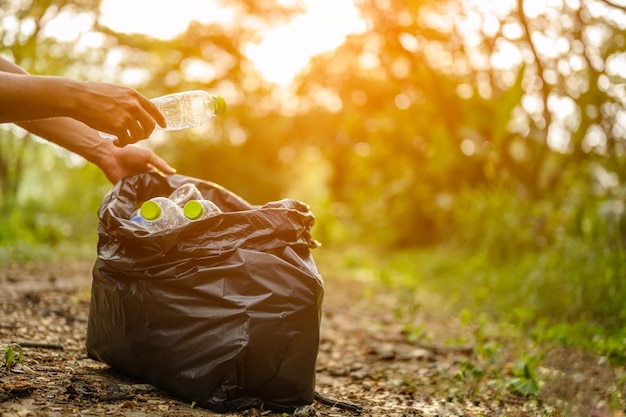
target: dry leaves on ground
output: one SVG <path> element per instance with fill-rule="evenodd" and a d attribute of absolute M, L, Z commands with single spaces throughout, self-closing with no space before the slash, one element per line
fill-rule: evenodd
<path fill-rule="evenodd" d="M 440 336 L 432 343 L 410 342 L 403 323 L 394 316 L 394 306 L 398 301 L 391 292 L 387 293 L 378 288 L 375 296 L 369 295 L 368 287 L 347 278 L 333 279 L 327 278 L 317 376 L 317 389 L 322 396 L 300 415 L 304 417 L 315 416 L 337 417 L 359 415 L 350 405 L 362 406 L 361 416 L 576 416 L 613 417 L 623 415 L 621 411 L 609 411 L 609 396 L 620 396 L 613 388 L 617 377 L 614 370 L 590 356 L 585 357 L 564 351 L 553 353 L 552 366 L 543 368 L 558 375 L 550 386 L 553 401 L 530 400 L 498 391 L 501 386 L 487 379 L 465 380 L 459 377 L 475 353 L 471 343 L 451 345 L 443 343 L 450 336 L 469 340 L 457 323 L 422 310 L 413 318 L 431 333 Z M 116 375 L 104 364 L 88 359 L 84 345 L 89 305 L 89 292 L 91 281 L 91 263 L 78 262 L 49 265 L 13 265 L 0 268 L 0 341 L 3 349 L 11 343 L 20 344 L 25 359 L 11 368 L 0 366 L 0 417 L 51 416 L 217 416 L 221 414 L 195 407 L 153 386 Z M 278 416 L 268 411 L 249 410 L 227 416 Z M 559 405 L 566 415 L 547 404 Z M 568 392 L 558 389 L 563 386 L 571 387 Z"/>

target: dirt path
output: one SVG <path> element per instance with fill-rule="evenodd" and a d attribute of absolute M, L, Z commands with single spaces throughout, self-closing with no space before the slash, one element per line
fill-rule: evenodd
<path fill-rule="evenodd" d="M 323 312 L 322 337 L 317 367 L 317 390 L 327 396 L 362 406 L 361 416 L 579 416 L 606 417 L 624 415 L 613 403 L 621 401 L 624 394 L 615 389 L 618 372 L 595 358 L 572 352 L 561 351 L 542 369 L 559 377 L 545 401 L 531 400 L 501 392 L 501 385 L 487 378 L 461 378 L 475 353 L 472 340 L 458 324 L 423 309 L 415 314 L 416 326 L 435 336 L 426 344 L 417 340 L 412 343 L 405 324 L 396 319 L 398 296 L 351 280 L 326 277 L 326 293 Z M 105 365 L 87 358 L 84 345 L 88 313 L 92 263 L 85 262 L 48 265 L 5 266 L 0 268 L 0 344 L 3 350 L 9 343 L 18 343 L 23 347 L 24 361 L 10 369 L 0 365 L 0 417 L 55 416 L 218 416 L 223 415 L 192 406 L 169 395 L 153 386 L 128 380 L 113 373 Z M 305 415 L 334 417 L 356 415 L 356 411 L 316 401 Z M 280 416 L 272 413 L 250 410 L 233 416 Z M 454 339 L 468 342 L 449 345 L 443 341 Z"/>

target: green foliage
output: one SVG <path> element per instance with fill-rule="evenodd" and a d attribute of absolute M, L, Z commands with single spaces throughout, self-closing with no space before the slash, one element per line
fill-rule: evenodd
<path fill-rule="evenodd" d="M 491 320 L 515 325 L 539 342 L 569 345 L 587 349 L 625 364 L 626 350 L 623 345 L 626 310 L 623 303 L 626 293 L 620 277 L 624 276 L 624 256 L 621 249 L 604 246 L 592 247 L 582 241 L 571 239 L 539 250 L 529 250 L 507 258 L 494 259 L 483 253 L 449 245 L 427 250 L 407 250 L 391 252 L 379 252 L 366 249 L 362 252 L 351 250 L 344 254 L 343 273 L 369 280 L 376 279 L 402 289 L 408 295 L 424 288 L 437 294 L 438 308 L 442 309 L 452 305 L 464 323 L 478 326 L 475 340 L 488 340 L 481 332 L 482 313 Z M 416 325 L 407 325 L 407 336 L 416 338 L 423 337 L 423 331 Z M 501 245 L 517 245 L 508 241 L 513 238 L 508 234 L 499 239 Z M 485 344 L 483 354 L 487 357 L 492 349 Z M 323 247 L 319 251 L 332 252 L 333 248 Z M 404 307 L 405 315 L 410 305 L 408 299 Z"/>
<path fill-rule="evenodd" d="M 616 364 L 626 364 L 626 347 L 623 342 L 626 338 L 626 332 L 623 328 L 607 330 L 600 325 L 586 321 L 566 322 L 560 322 L 553 319 L 543 318 L 532 326 L 528 326 L 529 334 L 536 340 L 543 342 L 554 343 L 559 345 L 579 347 L 591 352 L 595 352 L 603 357 L 607 358 Z"/>
<path fill-rule="evenodd" d="M 38 261 L 60 259 L 93 257 L 96 239 L 97 217 L 97 209 L 104 195 L 110 187 L 99 170 L 79 159 L 74 160 L 74 166 L 67 166 L 69 161 L 67 152 L 61 152 L 57 155 L 38 152 L 39 156 L 31 158 L 33 163 L 24 167 L 23 175 L 25 179 L 18 196 L 12 204 L 5 207 L 5 213 L 0 219 L 0 263 Z M 46 167 L 45 171 L 41 171 L 39 167 Z M 52 171 L 59 175 L 49 175 Z"/>
<path fill-rule="evenodd" d="M 4 361 L 6 368 L 11 369 L 15 365 L 19 363 L 21 364 L 24 360 L 23 351 L 22 347 L 18 344 L 10 344 L 5 347 L 4 352 Z"/>
<path fill-rule="evenodd" d="M 457 377 L 467 385 L 472 392 L 488 386 L 495 392 L 502 396 L 513 394 L 524 397 L 535 397 L 539 392 L 540 381 L 535 371 L 539 361 L 539 357 L 529 352 L 526 347 L 530 346 L 519 331 L 513 331 L 505 325 L 494 322 L 493 318 L 481 313 L 477 315 L 473 314 L 467 308 L 461 311 L 462 324 L 473 330 L 473 350 L 471 355 L 460 360 L 460 368 Z M 480 391 L 474 394 L 481 396 Z"/>
<path fill-rule="evenodd" d="M 515 362 L 513 369 L 513 378 L 509 379 L 508 382 L 509 387 L 516 393 L 524 397 L 534 396 L 539 393 L 539 382 L 537 378 L 535 370 L 538 361 L 536 357 L 531 357 L 529 358 L 523 358 Z"/>

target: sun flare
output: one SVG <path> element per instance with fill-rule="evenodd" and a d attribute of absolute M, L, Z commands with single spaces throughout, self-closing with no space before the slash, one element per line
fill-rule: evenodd
<path fill-rule="evenodd" d="M 313 55 L 336 48 L 345 40 L 346 35 L 364 30 L 365 26 L 359 16 L 353 0 L 305 0 L 306 11 L 287 24 L 273 28 L 266 34 L 260 44 L 250 45 L 245 52 L 266 80 L 279 84 L 288 84 L 299 71 L 303 69 Z M 224 22 L 231 18 L 228 11 L 219 7 L 219 3 L 202 0 L 177 0 L 175 10 L 169 2 L 149 0 L 105 0 L 102 4 L 102 23 L 117 31 L 129 33 L 140 33 L 149 35 L 159 39 L 168 39 L 184 31 L 191 20 L 195 20 L 205 23 L 213 21 Z M 136 16 L 144 16 L 140 20 Z"/>
<path fill-rule="evenodd" d="M 267 80 L 280 84 L 288 83 L 299 71 L 303 69 L 313 55 L 336 48 L 343 43 L 348 34 L 363 31 L 365 27 L 364 23 L 360 18 L 352 0 L 308 0 L 307 5 L 307 12 L 301 15 L 286 25 L 275 28 L 268 33 L 261 44 L 250 46 L 246 53 L 253 61 L 258 69 Z"/>
<path fill-rule="evenodd" d="M 227 11 L 223 9 L 215 2 L 203 0 L 176 0 L 174 8 L 171 2 L 148 0 L 104 0 L 101 5 L 102 23 L 116 31 L 128 33 L 138 33 L 150 35 L 158 39 L 166 40 L 184 31 L 192 19 L 204 23 L 228 19 Z"/>

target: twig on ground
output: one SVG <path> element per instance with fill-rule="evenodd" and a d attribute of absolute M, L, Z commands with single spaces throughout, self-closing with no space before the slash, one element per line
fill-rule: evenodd
<path fill-rule="evenodd" d="M 345 401 L 334 399 L 324 395 L 317 391 L 314 391 L 314 399 L 322 404 L 332 407 L 336 407 L 347 410 L 355 412 L 362 412 L 362 406 L 357 404 Z"/>
<path fill-rule="evenodd" d="M 24 347 L 33 348 L 38 348 L 58 350 L 62 350 L 65 348 L 61 345 L 52 343 L 35 341 L 20 341 L 15 343 L 19 344 L 21 347 L 26 348 Z"/>

